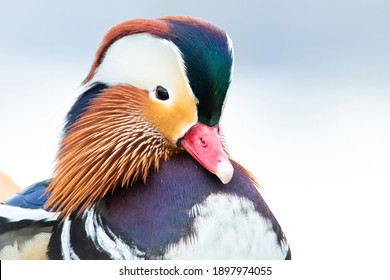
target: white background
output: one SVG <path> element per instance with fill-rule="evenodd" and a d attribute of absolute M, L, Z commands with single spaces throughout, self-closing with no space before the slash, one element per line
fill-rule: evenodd
<path fill-rule="evenodd" d="M 289 239 L 296 265 L 296 279 L 309 271 L 319 279 L 337 275 L 354 276 L 368 276 L 373 279 L 386 279 L 389 256 L 389 235 L 390 141 L 390 1 L 369 1 L 343 0 L 311 1 L 307 0 L 287 1 L 146 1 L 6 1 L 1 1 L 0 19 L 0 168 L 22 187 L 50 177 L 65 115 L 78 93 L 78 86 L 87 74 L 96 49 L 105 31 L 113 25 L 131 18 L 151 18 L 167 15 L 189 15 L 203 18 L 215 23 L 227 31 L 233 39 L 236 54 L 235 73 L 222 123 L 232 156 L 256 175 L 262 185 L 262 192 Z"/>

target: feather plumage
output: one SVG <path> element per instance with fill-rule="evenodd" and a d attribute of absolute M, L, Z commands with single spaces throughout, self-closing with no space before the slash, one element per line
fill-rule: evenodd
<path fill-rule="evenodd" d="M 149 170 L 158 168 L 160 159 L 167 160 L 172 151 L 170 145 L 162 135 L 143 118 L 143 107 L 146 103 L 147 93 L 130 86 L 116 86 L 116 87 L 104 89 L 100 95 L 94 98 L 79 120 L 70 126 L 69 131 L 61 141 L 54 177 L 46 192 L 51 194 L 45 206 L 54 208 L 63 218 L 75 211 L 82 212 L 92 203 L 98 201 L 115 188 L 130 185 L 136 180 L 140 178 L 145 181 Z"/>

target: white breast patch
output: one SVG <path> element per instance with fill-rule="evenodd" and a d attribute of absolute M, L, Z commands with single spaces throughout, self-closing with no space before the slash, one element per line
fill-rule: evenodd
<path fill-rule="evenodd" d="M 279 247 L 276 235 L 272 228 L 270 220 L 264 218 L 256 212 L 253 202 L 247 199 L 233 195 L 221 194 L 212 194 L 203 203 L 195 205 L 189 212 L 190 216 L 195 217 L 194 226 L 194 236 L 187 238 L 182 238 L 179 243 L 173 244 L 169 247 L 164 257 L 167 259 L 284 259 L 288 250 L 288 245 L 284 243 Z"/>

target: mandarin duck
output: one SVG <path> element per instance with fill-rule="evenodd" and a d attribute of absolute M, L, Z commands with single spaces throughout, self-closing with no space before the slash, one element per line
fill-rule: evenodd
<path fill-rule="evenodd" d="M 253 176 L 230 157 L 225 146 L 219 124 L 232 75 L 233 59 L 232 41 L 224 31 L 210 23 L 190 17 L 165 17 L 157 19 L 139 19 L 126 21 L 110 29 L 101 42 L 90 70 L 83 83 L 83 92 L 68 112 L 52 179 L 40 182 L 24 189 L 0 205 L 0 258 L 5 259 L 264 259 L 291 259 L 290 249 L 282 229 L 259 192 L 257 183 Z"/>

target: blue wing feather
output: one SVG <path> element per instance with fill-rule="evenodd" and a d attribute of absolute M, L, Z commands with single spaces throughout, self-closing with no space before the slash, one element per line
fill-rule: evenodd
<path fill-rule="evenodd" d="M 34 184 L 22 190 L 5 201 L 3 204 L 25 208 L 36 209 L 44 208 L 44 204 L 45 204 L 50 194 L 44 194 L 45 190 L 50 185 L 51 180 L 46 180 Z"/>

